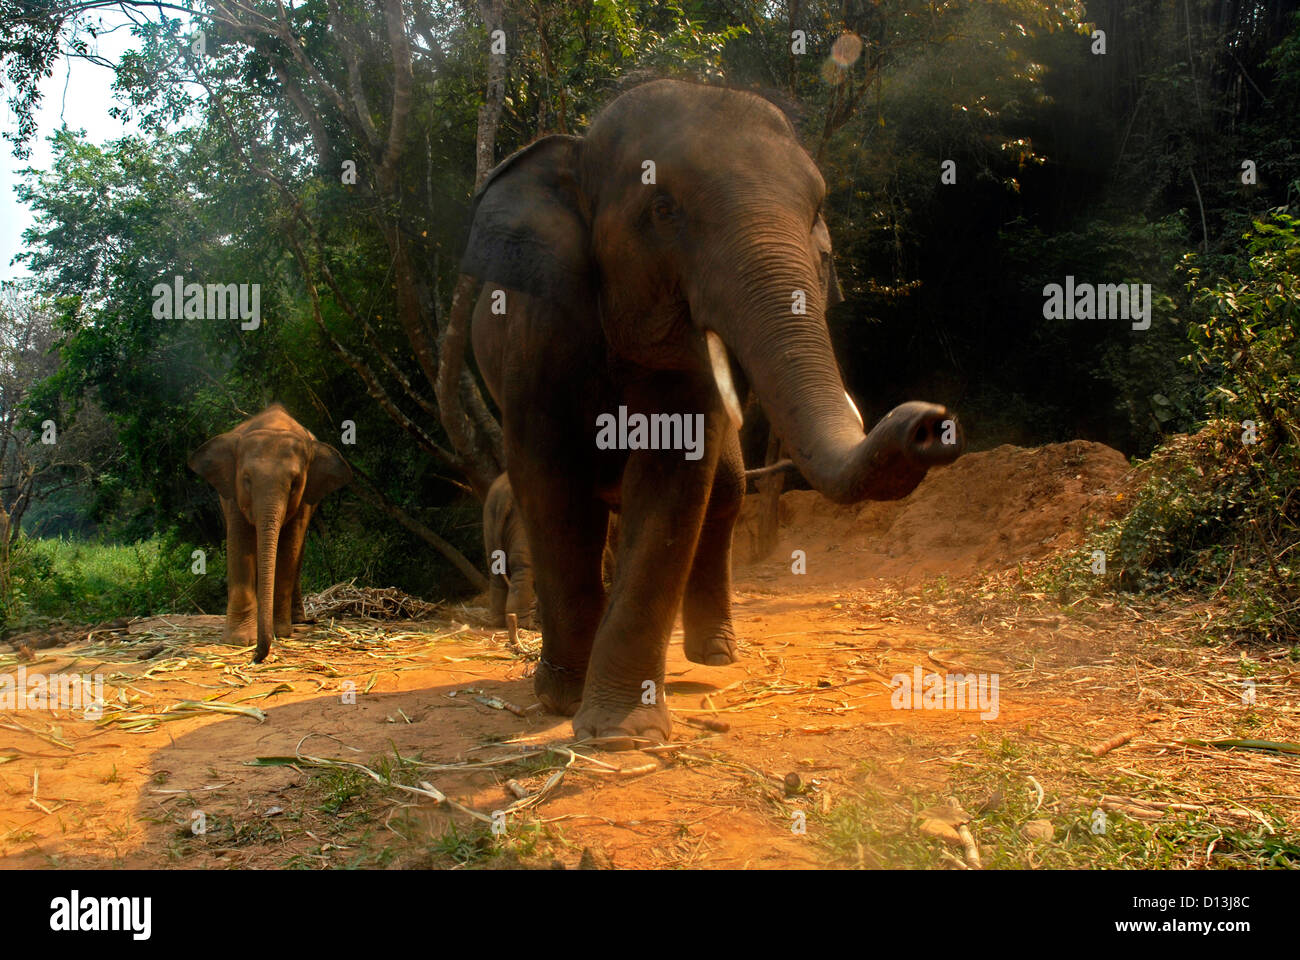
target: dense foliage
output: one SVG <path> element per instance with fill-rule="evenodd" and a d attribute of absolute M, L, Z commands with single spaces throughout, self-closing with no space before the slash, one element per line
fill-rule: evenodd
<path fill-rule="evenodd" d="M 1300 341 L 1300 234 L 1296 220 L 1281 214 L 1272 222 L 1258 223 L 1245 240 L 1250 260 L 1239 278 L 1220 277 L 1206 286 L 1199 266 L 1188 267 L 1194 305 L 1209 312 L 1191 331 L 1196 350 L 1187 360 L 1210 374 L 1213 389 L 1207 400 L 1221 416 L 1194 435 L 1177 437 L 1159 450 L 1144 467 L 1146 478 L 1130 514 L 1111 537 L 1115 560 L 1109 571 L 1112 581 L 1128 589 L 1150 590 L 1178 586 L 1220 592 L 1234 601 L 1229 630 L 1255 637 L 1293 641 L 1300 633 L 1300 471 Z"/>

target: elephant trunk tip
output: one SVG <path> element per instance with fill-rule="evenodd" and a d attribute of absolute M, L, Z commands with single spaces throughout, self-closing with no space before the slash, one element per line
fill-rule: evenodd
<path fill-rule="evenodd" d="M 965 437 L 958 421 L 944 406 L 919 402 L 909 402 L 896 407 L 886 418 L 899 415 L 910 419 L 906 448 L 910 456 L 918 462 L 930 466 L 940 466 L 954 462 L 965 450 Z"/>
<path fill-rule="evenodd" d="M 910 494 L 921 482 L 930 468 L 948 464 L 956 460 L 965 449 L 965 438 L 957 419 L 944 406 L 914 401 L 899 405 L 883 417 L 865 438 L 839 460 L 840 467 L 828 474 L 811 465 L 806 474 L 816 488 L 835 503 L 849 504 L 865 500 L 898 500 Z"/>

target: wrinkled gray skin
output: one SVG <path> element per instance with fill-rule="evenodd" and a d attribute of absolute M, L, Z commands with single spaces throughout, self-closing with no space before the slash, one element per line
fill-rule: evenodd
<path fill-rule="evenodd" d="M 301 568 L 305 538 L 312 512 L 323 497 L 350 481 L 353 474 L 339 453 L 298 424 L 280 404 L 274 404 L 239 426 L 206 442 L 189 457 L 188 466 L 218 489 L 227 527 L 228 604 L 224 635 L 227 643 L 246 645 L 256 640 L 255 663 L 267 657 L 273 636 L 290 636 L 292 622 L 306 622 L 301 595 Z"/>
<path fill-rule="evenodd" d="M 477 195 L 463 270 L 486 281 L 472 321 L 475 356 L 502 414 L 508 470 L 531 545 L 543 624 L 543 652 L 535 677 L 536 695 L 550 711 L 573 715 L 574 733 L 622 745 L 669 738 L 670 724 L 664 696 L 665 654 L 676 611 L 682 609 L 685 653 L 695 663 L 729 664 L 736 654 L 730 607 L 730 540 L 745 486 L 738 437 L 707 348 L 706 330 L 720 336 L 739 398 L 751 385 L 792 458 L 813 486 L 836 502 L 900 498 L 916 487 L 930 466 L 953 461 L 963 446 L 953 421 L 954 444 L 940 441 L 948 410 L 914 402 L 892 410 L 868 435 L 848 402 L 825 322 L 826 309 L 838 299 L 828 230 L 820 214 L 825 184 L 782 111 L 756 95 L 672 81 L 656 81 L 621 94 L 594 119 L 586 137 L 547 136 L 502 162 Z M 597 417 L 622 405 L 631 412 L 705 415 L 704 457 L 687 461 L 681 451 L 601 451 L 595 445 Z M 615 578 L 607 599 L 600 569 L 610 508 L 621 509 Z M 505 291 L 505 314 L 492 312 L 495 291 Z M 642 183 L 647 159 L 655 162 L 656 183 Z M 791 311 L 797 289 L 806 296 L 806 313 Z"/>
<path fill-rule="evenodd" d="M 533 628 L 536 620 L 536 601 L 533 584 L 532 560 L 521 516 L 515 505 L 508 475 L 503 473 L 492 484 L 483 505 L 483 525 L 484 547 L 489 569 L 489 602 L 492 625 L 499 627 L 506 626 L 506 613 L 516 613 L 519 626 Z M 505 572 L 500 572 L 498 562 L 502 557 L 495 556 L 496 550 L 503 553 Z"/>

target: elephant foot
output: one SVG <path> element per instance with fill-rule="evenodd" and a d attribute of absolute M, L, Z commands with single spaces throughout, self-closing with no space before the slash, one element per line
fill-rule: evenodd
<path fill-rule="evenodd" d="M 668 742 L 672 727 L 667 706 L 662 702 L 650 705 L 635 703 L 632 707 L 625 706 L 616 708 L 594 702 L 582 706 L 572 720 L 576 739 L 595 741 L 594 745 L 606 750 L 631 750 L 646 746 L 648 742 L 661 743 Z"/>
<path fill-rule="evenodd" d="M 257 628 L 256 619 L 242 623 L 227 624 L 223 633 L 223 642 L 228 645 L 239 646 L 251 646 L 257 641 Z"/>
<path fill-rule="evenodd" d="M 534 687 L 535 695 L 548 712 L 564 716 L 572 716 L 578 712 L 582 702 L 585 683 L 585 674 L 543 660 L 538 663 L 534 676 Z"/>
<path fill-rule="evenodd" d="M 729 618 L 711 630 L 687 630 L 684 639 L 684 651 L 688 661 L 711 666 L 724 666 L 738 661 L 738 653 L 732 624 Z"/>

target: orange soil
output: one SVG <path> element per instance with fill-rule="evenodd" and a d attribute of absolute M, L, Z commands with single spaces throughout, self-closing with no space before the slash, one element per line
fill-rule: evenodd
<path fill-rule="evenodd" d="M 791 867 L 827 864 L 825 849 L 789 828 L 793 809 L 814 810 L 853 793 L 870 758 L 876 783 L 942 788 L 947 772 L 939 760 L 961 755 L 978 735 L 1032 736 L 1046 728 L 1103 741 L 1145 711 L 1135 701 L 1121 717 L 1112 703 L 1092 702 L 1087 686 L 1011 681 L 1016 671 L 1111 661 L 1121 640 L 1113 630 L 1057 635 L 1051 625 L 937 623 L 932 610 L 900 605 L 894 588 L 940 573 L 953 579 L 1010 567 L 1076 541 L 1091 517 L 1114 515 L 1127 466 L 1121 454 L 1096 444 L 1076 442 L 1032 450 L 1001 447 L 935 471 L 906 501 L 838 509 L 811 493 L 791 492 L 782 499 L 782 540 L 774 560 L 738 566 L 735 617 L 743 658 L 725 669 L 687 663 L 676 633 L 668 662 L 668 698 L 685 756 L 593 753 L 616 768 L 652 770 L 627 775 L 580 764 L 532 814 L 564 837 L 547 856 L 573 866 L 587 847 L 619 866 Z M 422 798 L 388 790 L 368 828 L 348 826 L 351 807 L 321 811 L 320 783 L 295 768 L 247 766 L 254 757 L 300 755 L 352 759 L 373 768 L 383 753 L 447 763 L 483 756 L 487 741 L 568 742 L 570 723 L 532 708 L 523 717 L 476 702 L 468 688 L 525 708 L 534 707 L 529 662 L 506 647 L 504 634 L 486 629 L 476 608 L 448 609 L 448 622 L 318 625 L 277 644 L 268 663 L 252 666 L 245 652 L 219 646 L 219 617 L 166 617 L 135 624 L 132 631 L 197 631 L 186 646 L 146 662 L 75 662 L 61 649 L 40 651 L 28 670 L 101 672 L 111 697 L 138 695 L 137 711 L 212 697 L 259 707 L 266 719 L 214 714 L 167 722 L 139 734 L 82 720 L 67 712 L 0 712 L 0 864 L 11 867 L 341 866 L 386 843 L 400 844 L 411 866 L 409 837 L 437 837 L 450 821 L 469 828 L 468 818 Z M 915 667 L 1009 673 L 995 720 L 967 711 L 892 710 L 888 678 Z M 496 768 L 420 773 L 443 793 L 470 808 L 489 813 L 510 801 Z M 792 575 L 789 557 L 796 548 L 807 552 L 807 575 Z M 198 838 L 189 832 L 193 810 L 203 810 L 210 830 Z M 514 775 L 530 792 L 541 787 L 550 772 Z M 689 722 L 705 716 L 723 720 L 731 729 L 711 732 Z M 807 789 L 787 798 L 781 780 L 797 773 Z M 356 704 L 343 704 L 339 686 L 350 678 L 357 688 Z M 469 629 L 441 640 L 450 622 L 469 623 Z M 736 539 L 741 558 L 748 529 L 743 523 Z M 390 638 L 370 640 L 378 625 Z"/>

